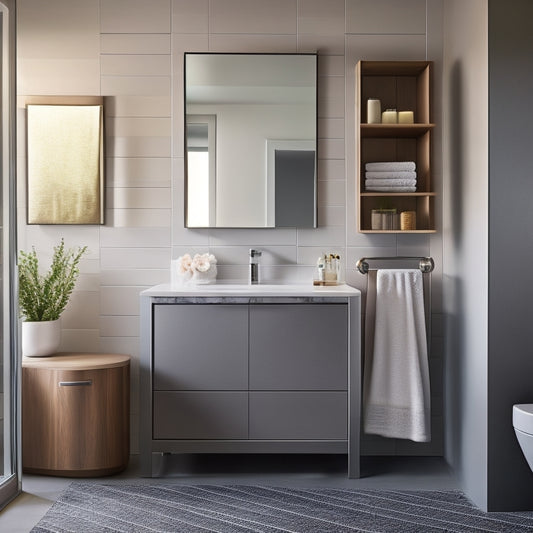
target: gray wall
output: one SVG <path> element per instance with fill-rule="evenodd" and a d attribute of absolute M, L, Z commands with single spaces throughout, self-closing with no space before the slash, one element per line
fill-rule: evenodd
<path fill-rule="evenodd" d="M 449 0 L 444 3 L 444 28 L 443 111 L 444 117 L 443 169 L 444 173 L 443 208 L 443 283 L 445 322 L 445 420 L 445 456 L 454 469 L 465 492 L 478 506 L 485 509 L 487 502 L 487 361 L 488 266 L 488 139 L 487 4 L 487 0 Z"/>
<path fill-rule="evenodd" d="M 533 36 L 531 30 L 533 7 L 531 0 L 515 0 L 511 3 L 501 0 L 489 0 L 488 20 L 489 36 L 489 110 L 490 122 L 489 145 L 489 313 L 488 396 L 488 510 L 510 510 L 533 509 L 533 475 L 523 457 L 512 427 L 512 404 L 533 402 L 533 361 L 531 309 L 533 290 L 530 281 L 533 262 L 533 183 L 532 170 L 533 110 L 530 102 L 533 91 Z"/>

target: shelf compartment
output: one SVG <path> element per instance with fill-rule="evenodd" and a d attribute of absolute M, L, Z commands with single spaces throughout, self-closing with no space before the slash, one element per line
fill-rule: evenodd
<path fill-rule="evenodd" d="M 378 233 L 425 233 L 434 232 L 435 228 L 433 216 L 434 210 L 434 201 L 435 195 L 431 193 L 417 194 L 419 193 L 407 193 L 373 194 L 368 193 L 360 196 L 360 215 L 358 218 L 360 225 L 358 229 L 363 233 L 367 232 Z M 371 219 L 371 212 L 375 209 L 390 209 L 395 208 L 399 214 L 403 211 L 416 211 L 416 230 L 372 230 Z"/>
<path fill-rule="evenodd" d="M 421 61 L 401 61 L 397 62 L 381 61 L 359 61 L 358 66 L 358 77 L 361 81 L 360 94 L 361 124 L 367 123 L 366 103 L 369 98 L 378 98 L 381 102 L 382 110 L 393 108 L 399 111 L 408 110 L 414 110 L 414 123 L 430 123 L 430 111 L 429 90 L 431 81 L 430 76 L 430 70 L 431 62 Z"/>
<path fill-rule="evenodd" d="M 365 164 L 371 162 L 408 161 L 414 161 L 416 165 L 417 179 L 417 192 L 429 192 L 432 190 L 431 185 L 431 172 L 429 155 L 431 138 L 430 137 L 430 131 L 426 131 L 425 133 L 414 138 L 394 137 L 364 137 L 360 139 L 360 157 L 359 182 L 358 189 L 360 193 L 366 192 L 364 187 L 365 179 Z"/>

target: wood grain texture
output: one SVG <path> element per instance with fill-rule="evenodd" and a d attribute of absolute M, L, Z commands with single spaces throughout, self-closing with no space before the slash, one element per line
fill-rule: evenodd
<path fill-rule="evenodd" d="M 74 369 L 63 368 L 69 361 L 57 361 L 61 355 L 30 362 L 23 360 L 22 385 L 22 428 L 23 470 L 27 472 L 66 476 L 97 476 L 111 474 L 124 469 L 127 465 L 129 457 L 129 387 L 130 364 L 128 356 L 118 356 L 119 361 L 114 356 L 102 357 L 103 368 L 96 368 L 94 361 L 96 355 L 88 354 L 87 359 L 89 369 L 83 369 L 83 355 L 70 356 Z M 74 383 L 70 385 L 59 385 L 66 382 Z"/>

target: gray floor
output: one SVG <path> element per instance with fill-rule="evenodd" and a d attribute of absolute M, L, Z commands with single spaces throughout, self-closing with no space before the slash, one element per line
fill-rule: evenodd
<path fill-rule="evenodd" d="M 454 477 L 442 458 L 422 457 L 363 457 L 361 461 L 362 477 L 353 481 L 346 477 L 346 457 L 341 455 L 190 455 L 181 456 L 167 455 L 160 457 L 156 466 L 157 477 L 149 479 L 139 477 L 138 456 L 132 456 L 128 469 L 120 474 L 104 478 L 93 478 L 94 482 L 119 483 L 126 481 L 134 483 L 225 484 L 259 484 L 285 486 L 373 488 L 389 488 L 417 490 L 454 490 L 458 488 Z M 23 493 L 0 513 L 0 530 L 12 533 L 28 533 L 73 479 L 47 476 L 23 475 L 22 483 Z"/>

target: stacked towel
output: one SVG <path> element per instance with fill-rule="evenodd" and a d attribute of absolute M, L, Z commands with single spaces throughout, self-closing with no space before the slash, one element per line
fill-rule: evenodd
<path fill-rule="evenodd" d="M 418 270 L 390 270 L 369 271 L 367 296 L 363 400 L 364 408 L 364 432 L 392 438 L 409 439 L 418 442 L 427 442 L 431 439 L 430 418 L 430 386 L 425 321 L 422 273 Z"/>
<path fill-rule="evenodd" d="M 414 162 L 404 161 L 400 162 L 386 162 L 366 163 L 365 168 L 365 188 L 368 191 L 385 192 L 416 192 L 417 179 L 416 166 Z"/>

